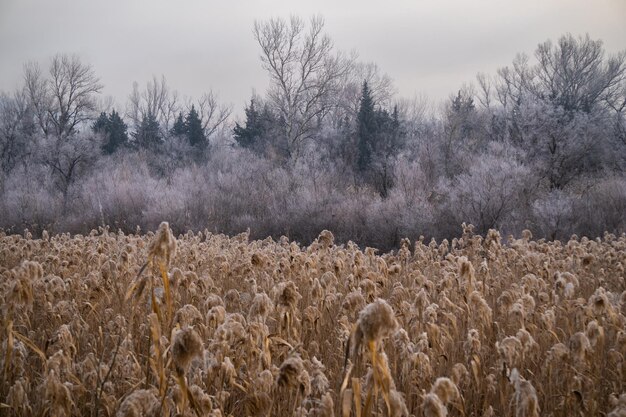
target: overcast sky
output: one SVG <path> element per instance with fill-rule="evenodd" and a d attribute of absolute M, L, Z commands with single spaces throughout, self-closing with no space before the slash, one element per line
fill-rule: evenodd
<path fill-rule="evenodd" d="M 446 97 L 465 83 L 474 79 L 477 72 L 493 73 L 499 67 L 509 64 L 518 52 L 532 53 L 537 44 L 569 32 L 575 35 L 589 33 L 593 39 L 603 39 L 606 51 L 615 52 L 626 49 L 626 0 L 321 0 L 313 1 L 285 0 L 236 0 L 224 1 L 202 0 L 0 0 L 0 90 L 13 90 L 21 80 L 23 63 L 35 59 L 45 65 L 56 52 L 79 54 L 83 61 L 91 64 L 105 86 L 104 93 L 115 98 L 118 108 L 123 106 L 135 80 L 143 85 L 154 75 L 165 75 L 170 85 L 183 95 L 197 97 L 211 89 L 219 94 L 220 100 L 232 104 L 237 112 L 245 105 L 253 90 L 263 94 L 267 86 L 267 76 L 260 67 L 259 50 L 252 35 L 253 20 L 295 14 L 306 17 L 319 13 L 325 17 L 327 32 L 340 50 L 356 50 L 362 61 L 372 61 L 392 77 L 401 96 L 425 94 L 435 101 Z"/>

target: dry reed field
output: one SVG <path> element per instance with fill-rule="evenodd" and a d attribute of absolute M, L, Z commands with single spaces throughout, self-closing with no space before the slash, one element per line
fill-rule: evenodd
<path fill-rule="evenodd" d="M 362 251 L 355 244 L 335 245 L 332 233 L 325 231 L 307 248 L 286 239 L 251 241 L 246 233 L 233 237 L 202 232 L 174 237 L 165 222 L 156 233 L 127 235 L 102 229 L 85 236 L 57 235 L 34 239 L 29 235 L 0 235 L 1 358 L 0 416 L 373 416 L 626 416 L 626 289 L 625 285 L 626 237 L 607 234 L 600 240 L 574 237 L 566 243 L 534 241 L 527 231 L 521 239 L 503 239 L 493 230 L 485 237 L 474 235 L 471 226 L 464 225 L 462 237 L 441 243 L 403 240 L 400 250 L 382 255 L 370 247 Z"/>

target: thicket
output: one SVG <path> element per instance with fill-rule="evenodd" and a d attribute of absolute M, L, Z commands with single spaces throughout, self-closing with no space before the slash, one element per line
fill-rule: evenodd
<path fill-rule="evenodd" d="M 17 233 L 23 230 L 82 233 L 103 224 L 126 232 L 153 229 L 163 220 L 169 221 L 175 231 L 204 230 L 234 234 L 250 229 L 252 237 L 285 236 L 303 242 L 311 242 L 323 229 L 333 230 L 337 239 L 382 248 L 398 247 L 401 237 L 450 238 L 457 235 L 461 222 L 473 223 L 480 234 L 492 228 L 517 236 L 525 228 L 542 238 L 563 239 L 575 234 L 596 237 L 607 231 L 618 235 L 626 230 L 626 54 L 607 55 L 600 41 L 568 35 L 539 45 L 532 59 L 523 54 L 493 76 L 479 75 L 475 83 L 464 87 L 438 107 L 423 99 L 399 99 L 390 79 L 373 64 L 361 64 L 356 57 L 334 51 L 331 40 L 323 34 L 323 21 L 315 17 L 309 24 L 295 18 L 256 23 L 254 32 L 271 85 L 265 96 L 253 96 L 241 119 L 234 122 L 231 107 L 220 104 L 212 91 L 195 100 L 181 97 L 162 80 L 154 79 L 141 88 L 136 83 L 124 109 L 115 109 L 100 97 L 102 86 L 93 69 L 75 56 L 56 55 L 45 72 L 36 62 L 25 65 L 23 84 L 13 93 L 0 95 L 0 227 Z"/>

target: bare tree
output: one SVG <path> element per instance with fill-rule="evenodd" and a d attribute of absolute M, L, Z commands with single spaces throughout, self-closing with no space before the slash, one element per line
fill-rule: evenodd
<path fill-rule="evenodd" d="M 36 128 L 33 118 L 32 110 L 29 104 L 25 89 L 21 89 L 16 91 L 12 96 L 5 93 L 0 93 L 0 172 L 7 173 L 13 169 L 24 157 L 29 151 L 28 140 L 34 132 Z"/>
<path fill-rule="evenodd" d="M 477 74 L 478 89 L 479 91 L 476 97 L 478 101 L 482 107 L 488 110 L 490 109 L 493 97 L 493 93 L 492 92 L 493 88 L 493 84 L 492 77 L 483 73 Z"/>
<path fill-rule="evenodd" d="M 480 233 L 486 233 L 488 229 L 505 227 L 513 224 L 516 211 L 520 211 L 524 206 L 534 184 L 533 176 L 529 168 L 519 163 L 514 156 L 508 155 L 504 147 L 494 144 L 492 149 L 490 149 L 473 163 L 467 171 L 457 176 L 450 182 L 441 184 L 440 188 L 447 196 L 447 201 L 444 205 L 449 216 L 454 219 L 453 224 L 458 224 L 463 221 L 468 221 L 475 226 Z"/>
<path fill-rule="evenodd" d="M 556 45 L 549 41 L 539 45 L 535 54 L 538 61 L 535 83 L 531 84 L 531 91 L 541 98 L 547 98 L 551 101 L 561 106 L 567 111 L 582 111 L 588 113 L 592 111 L 594 106 L 612 99 L 617 94 L 626 74 L 626 53 L 623 52 L 606 60 L 601 40 L 594 41 L 588 35 L 577 39 L 569 34 L 561 37 Z"/>
<path fill-rule="evenodd" d="M 224 104 L 219 104 L 216 95 L 211 91 L 202 95 L 198 102 L 197 110 L 201 118 L 203 131 L 207 139 L 211 137 L 217 130 L 225 124 L 232 113 L 232 107 Z"/>
<path fill-rule="evenodd" d="M 292 157 L 297 158 L 302 149 L 302 143 L 311 138 L 315 128 L 332 107 L 331 101 L 338 88 L 338 82 L 350 68 L 350 60 L 342 55 L 334 53 L 331 39 L 323 33 L 324 21 L 321 17 L 313 17 L 307 30 L 302 19 L 292 16 L 288 21 L 278 18 L 262 22 L 255 22 L 253 33 L 262 50 L 261 59 L 264 67 L 270 75 L 271 83 L 269 94 L 270 101 L 284 121 L 288 147 L 287 151 Z"/>
<path fill-rule="evenodd" d="M 52 122 L 47 111 L 52 107 L 52 100 L 48 90 L 48 82 L 42 74 L 39 64 L 35 62 L 30 62 L 24 65 L 24 88 L 28 95 L 28 98 L 35 114 L 35 118 L 40 129 L 46 136 L 52 132 Z"/>
<path fill-rule="evenodd" d="M 495 87 L 497 100 L 505 107 L 519 105 L 522 101 L 530 99 L 542 101 L 561 107 L 568 113 L 580 111 L 587 113 L 594 111 L 596 107 L 609 107 L 615 105 L 619 100 L 626 76 L 626 51 L 605 58 L 605 51 L 600 40 L 593 40 L 588 36 L 576 38 L 570 34 L 561 37 L 556 44 L 549 40 L 539 45 L 535 51 L 536 65 L 531 65 L 527 55 L 517 55 L 512 67 L 501 68 L 498 72 L 499 78 Z"/>
<path fill-rule="evenodd" d="M 618 141 L 620 141 L 622 145 L 626 145 L 626 77 L 612 92 L 614 93 L 607 100 L 607 104 L 609 109 L 612 114 L 613 121 L 613 132 Z"/>
<path fill-rule="evenodd" d="M 99 152 L 100 144 L 97 137 L 85 132 L 79 132 L 79 127 L 93 118 L 98 108 L 98 95 L 103 87 L 91 66 L 83 63 L 76 55 L 57 54 L 52 59 L 46 78 L 37 63 L 31 62 L 24 66 L 24 94 L 26 103 L 22 106 L 30 113 L 23 120 L 28 123 L 32 123 L 28 119 L 35 122 L 43 134 L 38 140 L 33 149 L 33 153 L 40 162 L 50 170 L 52 179 L 62 194 L 64 204 L 68 203 L 68 194 L 71 186 L 83 171 L 87 170 L 90 164 Z"/>
<path fill-rule="evenodd" d="M 51 106 L 47 111 L 55 129 L 55 133 L 60 137 L 67 137 L 72 133 L 77 125 L 91 118 L 96 110 L 96 104 L 95 95 L 101 92 L 103 86 L 90 65 L 83 64 L 75 54 L 71 56 L 58 54 L 53 57 L 50 69 L 49 91 L 52 101 Z"/>
<path fill-rule="evenodd" d="M 95 137 L 91 132 L 76 134 L 70 142 L 61 137 L 57 137 L 53 136 L 44 138 L 39 149 L 39 158 L 44 165 L 50 168 L 56 186 L 63 196 L 63 205 L 67 204 L 70 199 L 69 191 L 71 187 L 84 172 L 88 170 L 92 163 L 98 157 L 101 144 L 96 136 Z"/>
<path fill-rule="evenodd" d="M 97 106 L 96 96 L 103 87 L 91 66 L 83 63 L 74 55 L 57 54 L 53 58 L 50 65 L 48 78 L 44 77 L 38 64 L 32 62 L 25 65 L 24 72 L 25 86 L 38 123 L 44 135 L 54 134 L 61 138 L 65 138 L 71 135 L 79 124 L 92 118 Z"/>
<path fill-rule="evenodd" d="M 127 105 L 126 116 L 131 120 L 135 127 L 139 126 L 144 118 L 150 115 L 154 116 L 157 120 L 161 128 L 164 132 L 168 132 L 177 114 L 181 109 L 177 92 L 170 89 L 164 75 L 159 81 L 155 75 L 152 80 L 147 83 L 144 90 L 140 90 L 137 82 L 133 83 L 133 90 L 130 95 Z"/>
<path fill-rule="evenodd" d="M 338 108 L 333 121 L 335 125 L 339 122 L 343 122 L 346 117 L 351 120 L 355 119 L 360 107 L 361 91 L 364 80 L 370 89 L 372 96 L 377 105 L 384 107 L 390 107 L 391 101 L 396 91 L 391 78 L 388 74 L 381 72 L 375 63 L 368 63 L 356 62 L 352 60 L 349 69 L 344 74 L 340 82 L 340 91 L 338 92 L 337 103 Z"/>
<path fill-rule="evenodd" d="M 577 38 L 568 33 L 554 43 L 550 41 L 540 44 L 535 51 L 536 62 L 532 64 L 526 55 L 518 55 L 511 66 L 498 71 L 498 78 L 494 80 L 495 99 L 502 106 L 497 109 L 492 108 L 499 135 L 510 140 L 516 145 L 525 149 L 527 162 L 535 164 L 550 189 L 561 189 L 586 175 L 594 174 L 606 169 L 623 169 L 624 161 L 623 155 L 624 137 L 623 121 L 626 116 L 626 51 L 607 57 L 600 40 L 593 40 L 588 36 Z M 481 82 L 484 97 L 489 96 L 491 87 Z"/>
<path fill-rule="evenodd" d="M 434 109 L 433 104 L 425 94 L 416 94 L 410 98 L 400 98 L 394 101 L 399 113 L 399 118 L 402 122 L 402 127 L 405 134 L 407 143 L 412 143 L 416 148 L 422 145 L 422 142 L 431 138 L 432 134 L 432 125 L 431 121 L 433 117 Z"/>
<path fill-rule="evenodd" d="M 522 145 L 525 150 L 527 160 L 534 164 L 537 174 L 545 180 L 550 189 L 563 189 L 577 179 L 599 172 L 604 169 L 615 169 L 619 161 L 615 159 L 622 153 L 615 145 L 608 140 L 607 122 L 602 114 L 588 114 L 584 112 L 577 112 L 571 115 L 562 107 L 554 107 L 541 102 L 536 102 L 526 106 L 522 106 L 519 111 L 520 115 L 517 120 L 524 135 L 524 141 Z"/>
<path fill-rule="evenodd" d="M 498 102 L 506 109 L 512 108 L 519 104 L 527 94 L 528 88 L 533 79 L 532 70 L 529 65 L 529 59 L 527 55 L 523 54 L 518 54 L 514 59 L 512 67 L 505 67 L 498 70 L 498 81 L 495 87 L 495 94 Z"/>

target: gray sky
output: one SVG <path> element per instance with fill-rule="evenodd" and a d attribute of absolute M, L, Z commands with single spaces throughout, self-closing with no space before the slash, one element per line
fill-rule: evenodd
<path fill-rule="evenodd" d="M 79 54 L 83 61 L 91 64 L 105 86 L 104 94 L 114 96 L 118 108 L 122 108 L 135 80 L 143 85 L 154 75 L 165 75 L 170 86 L 183 95 L 197 97 L 210 89 L 219 94 L 220 101 L 232 104 L 239 114 L 254 90 L 263 94 L 267 86 L 267 76 L 260 67 L 259 50 L 252 36 L 253 20 L 295 14 L 307 18 L 313 14 L 322 14 L 326 20 L 326 30 L 339 50 L 357 50 L 361 60 L 375 62 L 392 77 L 401 96 L 424 94 L 435 100 L 445 98 L 466 82 L 473 81 L 477 72 L 493 73 L 499 67 L 510 64 L 517 52 L 532 53 L 537 44 L 550 38 L 554 40 L 568 31 L 575 35 L 589 33 L 593 39 L 603 39 L 606 51 L 615 52 L 626 48 L 626 0 L 320 0 L 314 1 L 286 0 L 107 0 L 0 0 L 0 90 L 13 90 L 21 80 L 23 62 L 37 59 L 43 66 L 57 52 Z"/>

